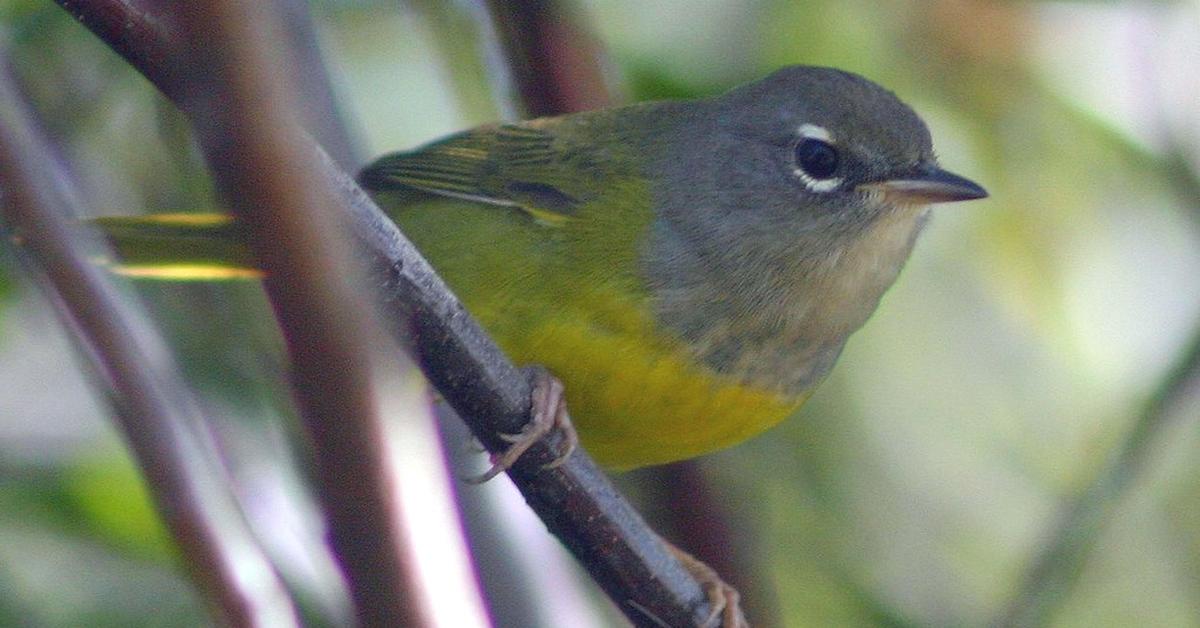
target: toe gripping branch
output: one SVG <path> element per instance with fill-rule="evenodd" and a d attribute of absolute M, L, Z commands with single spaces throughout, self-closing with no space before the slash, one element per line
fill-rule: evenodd
<path fill-rule="evenodd" d="M 510 445 L 504 452 L 492 455 L 492 466 L 484 474 L 468 479 L 470 483 L 481 484 L 510 469 L 531 446 L 557 430 L 562 439 L 559 454 L 542 468 L 554 468 L 563 464 L 578 446 L 578 436 L 571 422 L 565 400 L 563 384 L 546 369 L 539 366 L 529 366 L 522 370 L 530 381 L 531 393 L 530 420 L 520 432 L 512 434 L 499 434 L 500 438 Z"/>
<path fill-rule="evenodd" d="M 565 463 L 578 446 L 578 437 L 569 417 L 562 383 L 547 370 L 539 366 L 524 367 L 523 372 L 530 382 L 530 420 L 519 433 L 499 435 L 502 440 L 510 444 L 504 452 L 492 455 L 492 466 L 482 475 L 467 479 L 474 484 L 483 483 L 510 469 L 532 445 L 558 431 L 561 436 L 559 451 L 554 459 L 543 465 L 544 469 L 555 468 Z M 748 625 L 741 610 L 738 592 L 722 580 L 712 568 L 664 539 L 661 539 L 668 549 L 701 585 L 710 607 L 710 613 L 701 625 L 705 628 L 744 628 Z"/>

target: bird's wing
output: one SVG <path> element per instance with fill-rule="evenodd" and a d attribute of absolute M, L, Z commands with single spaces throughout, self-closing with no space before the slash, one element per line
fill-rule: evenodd
<path fill-rule="evenodd" d="M 520 207 L 540 221 L 553 225 L 563 224 L 599 186 L 587 180 L 598 176 L 594 160 L 587 147 L 571 140 L 569 133 L 562 133 L 556 118 L 519 124 L 486 126 L 460 133 L 414 151 L 386 155 L 364 169 L 359 178 L 364 187 L 373 191 L 415 189 L 435 194 L 506 206 Z"/>

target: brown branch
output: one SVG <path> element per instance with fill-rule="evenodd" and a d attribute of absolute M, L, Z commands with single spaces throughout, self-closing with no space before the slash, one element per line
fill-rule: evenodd
<path fill-rule="evenodd" d="M 101 271 L 81 252 L 87 248 L 69 224 L 68 216 L 81 215 L 77 196 L 67 186 L 67 176 L 59 167 L 46 140 L 38 134 L 4 62 L 0 58 L 0 186 L 3 190 L 3 215 L 28 265 L 35 271 L 94 366 L 97 381 L 104 385 L 122 432 L 140 466 L 157 508 L 181 551 L 189 574 L 222 622 L 232 626 L 273 626 L 298 624 L 288 593 L 242 520 L 221 465 L 190 428 L 203 422 L 161 340 L 145 329 L 132 314 Z"/>
<path fill-rule="evenodd" d="M 389 310 L 389 323 L 398 337 L 408 337 L 427 376 L 491 452 L 501 450 L 507 445 L 495 435 L 518 431 L 529 419 L 529 384 L 468 314 L 412 246 L 353 180 L 327 161 L 320 165 L 320 174 L 336 183 L 338 196 L 331 205 L 347 217 L 362 250 L 371 256 L 377 285 Z M 699 625 L 709 616 L 709 607 L 699 584 L 685 571 L 585 453 L 577 451 L 563 467 L 543 472 L 541 466 L 554 457 L 556 442 L 544 442 L 533 447 L 511 471 L 509 475 L 544 522 L 576 556 L 633 622 L 639 625 Z M 140 68 L 150 62 L 138 54 L 141 47 L 120 29 L 123 20 L 95 20 L 89 4 L 72 2 L 73 13 L 103 41 L 120 43 L 113 49 L 132 58 L 131 65 Z M 171 36 L 169 32 L 134 29 L 141 36 Z M 163 42 L 147 42 L 145 50 L 164 49 Z M 141 19 L 141 13 L 130 10 L 123 16 L 131 21 Z M 98 7 L 112 8 L 112 0 L 98 0 Z M 147 77 L 167 75 L 163 69 L 155 69 Z M 169 97 L 179 95 L 161 87 Z"/>
<path fill-rule="evenodd" d="M 134 67 L 168 98 L 177 102 L 182 96 L 183 81 L 181 74 L 184 67 L 179 61 L 184 58 L 183 42 L 173 27 L 156 12 L 150 10 L 147 5 L 157 5 L 155 1 L 141 2 L 134 0 L 58 0 L 58 4 L 78 21 L 103 39 L 105 43 Z"/>
<path fill-rule="evenodd" d="M 528 117 L 538 117 L 600 108 L 613 105 L 613 101 L 601 62 L 602 50 L 591 33 L 580 25 L 564 2 L 557 0 L 488 0 L 487 4 L 496 26 L 504 56 L 512 73 L 512 80 Z"/>
<path fill-rule="evenodd" d="M 264 285 L 290 353 L 293 394 L 310 439 L 317 471 L 315 476 L 335 555 L 345 572 L 361 625 L 432 625 L 431 610 L 420 602 L 421 580 L 397 499 L 387 440 L 379 418 L 370 365 L 373 356 L 370 309 L 354 306 L 367 301 L 351 280 L 358 277 L 338 217 L 329 212 L 338 203 L 308 139 L 299 130 L 295 96 L 283 79 L 282 63 L 270 51 L 284 33 L 263 4 L 216 1 L 190 4 L 180 10 L 180 31 L 189 41 L 184 106 L 222 194 L 247 229 L 250 250 L 265 273 Z"/>

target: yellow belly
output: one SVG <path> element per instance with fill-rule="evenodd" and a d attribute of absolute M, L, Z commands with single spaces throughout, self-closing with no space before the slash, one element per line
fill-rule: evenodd
<path fill-rule="evenodd" d="M 518 362 L 543 364 L 564 382 L 569 410 L 584 446 L 602 465 L 621 469 L 680 460 L 728 447 L 760 433 L 793 413 L 805 400 L 747 386 L 694 363 L 682 346 L 655 333 L 654 323 L 633 304 L 593 294 L 579 302 L 607 304 L 602 308 L 558 308 L 539 324 L 517 329 L 511 325 L 511 319 L 497 320 L 498 312 L 480 311 L 485 326 L 490 327 L 503 348 Z"/>

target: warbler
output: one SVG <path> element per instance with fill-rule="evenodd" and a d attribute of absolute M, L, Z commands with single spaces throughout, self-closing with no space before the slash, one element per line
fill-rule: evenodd
<path fill-rule="evenodd" d="M 795 412 L 832 368 L 851 334 L 865 323 L 904 265 L 934 203 L 984 198 L 981 186 L 940 168 L 924 121 L 892 93 L 858 75 L 830 68 L 793 66 L 713 98 L 654 102 L 467 130 L 415 150 L 383 156 L 361 172 L 360 181 L 509 355 L 518 363 L 541 364 L 562 381 L 570 413 L 583 445 L 600 463 L 626 469 L 694 457 L 753 437 Z M 156 224 L 224 234 L 224 219 L 166 217 Z M 163 246 L 141 260 L 141 267 L 167 268 L 170 255 L 184 256 L 188 247 Z M 228 272 L 238 273 L 232 248 L 218 249 Z M 128 270 L 138 270 L 138 255 L 130 255 Z M 135 222 L 119 223 L 127 237 Z"/>

